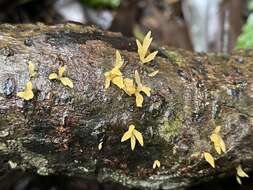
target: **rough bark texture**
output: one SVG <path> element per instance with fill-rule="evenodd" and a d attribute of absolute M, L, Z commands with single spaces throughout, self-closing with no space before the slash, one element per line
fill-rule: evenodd
<path fill-rule="evenodd" d="M 229 56 L 221 55 L 194 54 L 186 51 L 164 48 L 159 48 L 159 55 L 152 63 L 140 65 L 134 40 L 129 40 L 116 33 L 104 32 L 91 27 L 86 27 L 69 23 L 64 25 L 46 26 L 42 24 L 32 25 L 0 25 L 0 32 L 0 169 L 2 174 L 10 168 L 6 165 L 14 166 L 28 170 L 34 170 L 43 175 L 60 173 L 94 177 L 101 181 L 110 181 L 117 182 L 130 187 L 138 187 L 152 189 L 182 189 L 196 183 L 225 175 L 235 175 L 235 167 L 241 163 L 245 171 L 252 171 L 253 155 L 253 51 L 249 50 L 235 53 Z M 134 70 L 138 70 L 144 84 L 152 88 L 151 97 L 145 97 L 143 107 L 138 109 L 135 104 L 135 99 L 113 85 L 105 91 L 104 84 L 104 72 L 109 71 L 113 66 L 115 55 L 115 49 L 119 49 L 126 63 L 121 69 L 125 77 L 132 78 Z M 32 80 L 36 96 L 30 101 L 24 101 L 16 96 L 17 92 L 22 91 L 29 78 L 28 65 L 29 60 L 37 67 L 38 73 Z M 144 137 L 144 147 L 137 146 L 135 150 L 131 150 L 129 142 L 121 143 L 120 139 L 130 124 L 134 124 Z M 227 154 L 216 155 L 209 137 L 216 125 L 222 125 L 221 134 L 227 146 Z M 61 64 L 67 66 L 66 75 L 74 81 L 74 89 L 69 89 L 58 82 L 49 80 L 47 75 L 56 71 Z M 209 151 L 216 159 L 216 168 L 214 169 L 202 158 L 191 157 L 192 153 Z M 155 159 L 161 160 L 161 169 L 152 170 L 152 164 Z M 148 77 L 148 73 L 159 69 L 159 73 L 154 77 Z M 98 150 L 99 141 L 104 141 L 102 150 Z"/>

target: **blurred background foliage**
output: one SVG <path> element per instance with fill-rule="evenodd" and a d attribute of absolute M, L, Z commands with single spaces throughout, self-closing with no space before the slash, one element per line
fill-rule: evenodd
<path fill-rule="evenodd" d="M 238 38 L 236 46 L 237 49 L 246 48 L 253 48 L 253 0 L 251 0 L 248 4 L 248 8 L 250 12 L 250 15 L 249 15 L 246 23 L 243 28 L 243 30 L 239 37 Z"/>
<path fill-rule="evenodd" d="M 236 48 L 253 48 L 253 10 L 253 0 L 19 0 L 15 1 L 5 0 L 0 0 L 0 23 L 31 23 L 42 22 L 50 24 L 67 22 L 69 21 L 76 22 L 88 25 L 94 25 L 105 30 L 110 30 L 115 32 L 119 32 L 126 36 L 141 39 L 148 30 L 152 30 L 152 34 L 154 37 L 153 47 L 165 45 L 178 48 L 182 48 L 187 50 L 201 52 L 215 52 L 228 53 L 232 51 Z"/>
<path fill-rule="evenodd" d="M 81 0 L 81 1 L 83 4 L 97 8 L 100 7 L 104 7 L 117 8 L 120 4 L 121 0 Z"/>

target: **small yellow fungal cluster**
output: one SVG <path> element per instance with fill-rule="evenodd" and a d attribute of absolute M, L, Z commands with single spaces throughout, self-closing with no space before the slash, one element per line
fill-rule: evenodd
<path fill-rule="evenodd" d="M 141 133 L 140 132 L 136 130 L 134 125 L 130 125 L 128 131 L 124 133 L 124 134 L 121 139 L 121 142 L 123 142 L 129 139 L 130 139 L 131 149 L 134 150 L 136 143 L 136 138 L 137 140 L 141 146 L 144 146 L 143 138 Z"/>
<path fill-rule="evenodd" d="M 210 140 L 213 142 L 214 146 L 214 147 L 216 151 L 219 155 L 223 152 L 224 153 L 226 153 L 226 147 L 224 142 L 221 136 L 220 135 L 221 126 L 217 126 L 213 131 L 210 137 Z M 215 164 L 213 156 L 209 153 L 208 152 L 204 152 L 204 157 L 207 162 L 214 168 L 215 168 Z"/>
<path fill-rule="evenodd" d="M 155 160 L 153 164 L 153 169 L 158 168 L 160 168 L 161 164 L 159 160 Z"/>
<path fill-rule="evenodd" d="M 215 168 L 215 162 L 213 157 L 210 153 L 206 152 L 203 152 L 203 155 L 206 161 L 214 168 Z"/>
<path fill-rule="evenodd" d="M 32 82 L 30 81 L 29 80 L 26 84 L 25 90 L 17 93 L 17 96 L 23 99 L 29 101 L 27 100 L 31 100 L 34 96 L 34 94 L 32 90 L 33 88 Z M 34 64 L 30 61 L 28 63 L 28 67 L 30 78 L 31 78 L 35 77 L 36 73 Z"/>
<path fill-rule="evenodd" d="M 210 137 L 210 139 L 213 143 L 216 151 L 219 155 L 223 152 L 224 153 L 226 153 L 226 147 L 224 142 L 221 136 L 220 135 L 221 126 L 217 126 L 213 131 Z M 204 151 L 202 153 L 198 152 L 191 155 L 191 157 L 200 157 L 198 156 L 204 157 L 205 160 L 214 168 L 215 168 L 215 161 L 214 157 L 208 152 Z"/>
<path fill-rule="evenodd" d="M 119 88 L 124 90 L 127 95 L 131 96 L 135 96 L 136 103 L 137 107 L 142 107 L 144 99 L 142 94 L 142 92 L 148 96 L 150 96 L 151 88 L 144 85 L 141 81 L 140 76 L 137 70 L 135 70 L 134 75 L 134 79 L 124 78 L 122 72 L 120 70 L 124 62 L 118 50 L 116 50 L 116 58 L 114 66 L 111 70 L 104 73 L 105 79 L 105 87 L 107 90 L 112 82 L 115 85 Z M 148 49 L 152 41 L 151 32 L 148 32 L 144 39 L 142 45 L 137 39 L 136 41 L 138 49 L 138 53 L 140 60 L 142 64 L 152 61 L 155 57 L 158 52 L 156 51 L 148 55 Z M 135 125 L 130 125 L 127 131 L 123 135 L 121 139 L 121 143 L 129 139 L 130 139 L 131 149 L 134 150 L 136 145 L 136 139 L 142 147 L 144 145 L 143 138 L 141 133 L 135 129 Z M 157 159 L 154 163 L 153 167 L 160 167 L 160 163 Z M 155 71 L 149 74 L 150 77 L 154 77 L 159 71 Z M 99 143 L 98 148 L 100 151 L 102 148 L 102 143 Z"/>
<path fill-rule="evenodd" d="M 143 97 L 141 93 L 142 92 L 144 92 L 149 98 L 150 94 L 151 88 L 148 87 L 142 84 L 140 78 L 138 71 L 136 69 L 135 74 L 135 81 L 137 85 L 137 87 L 134 83 L 132 79 L 127 79 L 129 78 L 124 79 L 124 86 L 123 90 L 130 96 L 135 95 L 136 99 L 136 103 L 137 107 L 142 107 L 143 101 Z"/>
<path fill-rule="evenodd" d="M 70 86 L 68 87 L 73 88 L 73 82 L 67 77 L 63 77 L 64 71 L 65 71 L 65 67 L 63 66 L 58 69 L 58 74 L 54 73 L 52 73 L 49 75 L 49 79 L 51 80 L 56 79 L 60 81 L 61 81 L 64 86 Z M 17 96 L 25 100 L 31 100 L 34 96 L 34 94 L 32 90 L 33 88 L 32 82 L 30 81 L 29 80 L 26 84 L 25 90 L 17 93 Z M 30 78 L 34 78 L 36 75 L 37 74 L 36 69 L 34 65 L 30 60 L 28 63 L 28 67 Z"/>
<path fill-rule="evenodd" d="M 52 73 L 49 75 L 49 79 L 52 80 L 57 80 L 61 81 L 61 83 L 65 86 L 69 86 L 67 87 L 73 88 L 73 82 L 67 77 L 63 77 L 63 75 L 65 71 L 65 67 L 64 66 L 60 66 L 62 67 L 59 67 L 58 71 L 58 75 L 57 73 Z"/>
<path fill-rule="evenodd" d="M 105 89 L 109 88 L 111 82 L 121 89 L 122 89 L 130 96 L 134 95 L 136 100 L 136 103 L 137 107 L 142 107 L 143 101 L 144 99 L 141 93 L 142 92 L 144 92 L 147 96 L 151 96 L 150 95 L 151 88 L 148 87 L 142 84 L 140 78 L 139 74 L 137 70 L 135 70 L 134 77 L 135 80 L 127 78 L 123 78 L 122 72 L 120 70 L 124 62 L 118 50 L 116 50 L 116 58 L 114 67 L 109 71 L 104 73 L 105 77 Z M 151 34 L 151 32 L 148 32 L 144 39 L 143 44 L 141 44 L 137 39 L 136 41 L 138 48 L 138 52 L 140 60 L 142 64 L 145 63 L 149 62 L 154 59 L 156 55 L 158 52 L 156 51 L 150 54 L 146 57 L 147 53 L 148 53 L 148 49 L 152 41 Z M 151 77 L 155 76 L 158 72 L 159 71 L 155 71 L 149 74 L 150 78 Z"/>
<path fill-rule="evenodd" d="M 236 178 L 237 182 L 241 185 L 242 183 L 240 178 L 246 178 L 244 177 L 248 178 L 249 177 L 247 173 L 244 172 L 241 166 L 242 165 L 238 165 L 236 169 L 237 175 L 236 173 Z"/>
<path fill-rule="evenodd" d="M 34 64 L 30 61 L 29 60 L 28 66 L 29 74 L 32 79 L 33 76 L 34 78 L 37 73 L 35 70 L 35 68 Z"/>
<path fill-rule="evenodd" d="M 27 83 L 24 91 L 20 92 L 17 93 L 17 96 L 26 100 L 29 100 L 33 98 L 34 96 L 34 94 L 32 90 L 33 88 L 32 83 L 33 82 L 29 81 Z"/>
<path fill-rule="evenodd" d="M 121 142 L 125 142 L 126 140 L 130 139 L 130 141 L 132 152 L 135 148 L 136 144 L 136 139 L 142 147 L 143 145 L 144 147 L 144 143 L 142 134 L 137 130 L 136 130 L 134 125 L 130 125 L 128 129 L 123 135 L 121 139 Z M 161 164 L 159 160 L 155 160 L 153 164 L 153 169 L 158 168 L 160 168 Z"/>
<path fill-rule="evenodd" d="M 105 80 L 105 87 L 106 89 L 109 88 L 111 82 L 117 86 L 121 89 L 124 87 L 123 78 L 122 74 L 120 70 L 121 66 L 122 66 L 124 61 L 123 61 L 121 56 L 118 50 L 116 50 L 116 58 L 114 68 L 110 71 L 109 71 L 104 74 L 106 79 Z"/>
<path fill-rule="evenodd" d="M 151 31 L 149 31 L 145 37 L 143 41 L 143 44 L 141 44 L 139 40 L 136 40 L 136 45 L 137 43 L 139 57 L 142 64 L 152 61 L 155 57 L 157 55 L 158 51 L 153 52 L 148 55 L 147 56 L 149 46 L 150 46 L 153 39 L 152 37 L 151 39 Z"/>
<path fill-rule="evenodd" d="M 220 154 L 223 152 L 226 153 L 226 147 L 224 142 L 220 135 L 221 126 L 217 126 L 214 130 L 211 136 L 210 137 L 210 138 L 214 145 L 214 147 L 217 153 Z"/>

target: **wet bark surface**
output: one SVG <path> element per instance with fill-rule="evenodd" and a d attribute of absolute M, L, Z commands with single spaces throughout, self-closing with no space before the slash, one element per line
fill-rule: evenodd
<path fill-rule="evenodd" d="M 115 182 L 129 187 L 153 189 L 183 189 L 192 185 L 218 177 L 235 175 L 235 169 L 240 163 L 246 172 L 252 171 L 253 159 L 253 54 L 252 50 L 239 51 L 230 55 L 204 54 L 193 53 L 177 49 L 159 48 L 159 54 L 153 62 L 143 65 L 139 63 L 135 42 L 116 33 L 106 32 L 93 28 L 69 23 L 68 24 L 47 26 L 42 24 L 32 25 L 0 25 L 0 171 L 2 175 L 12 168 L 19 168 L 29 171 L 33 171 L 42 175 L 55 174 L 63 174 L 73 176 L 82 176 L 95 178 L 101 182 Z M 113 85 L 109 89 L 105 89 L 104 84 L 105 80 L 104 73 L 112 69 L 114 62 L 116 49 L 120 51 L 125 62 L 121 70 L 124 77 L 133 78 L 135 69 L 139 71 L 142 82 L 152 89 L 150 97 L 144 97 L 144 103 L 142 108 L 136 108 L 135 99 Z M 120 142 L 122 136 L 130 124 L 134 124 L 144 137 L 144 147 L 138 146 L 132 152 L 129 142 L 124 143 Z M 217 155 L 209 138 L 217 124 L 222 126 L 221 135 L 227 147 L 227 154 Z M 48 80 L 49 73 L 57 72 L 58 67 L 65 65 L 67 69 L 65 75 L 74 82 L 74 89 L 67 88 L 57 81 Z M 33 84 L 34 98 L 29 101 L 25 101 L 16 96 L 17 92 L 23 91 L 26 83 L 31 80 Z M 192 154 L 204 151 L 212 153 L 216 160 L 215 170 L 201 157 L 193 157 Z M 28 68 L 29 61 L 35 65 L 38 74 L 30 80 Z M 161 168 L 152 170 L 153 160 L 160 160 Z M 159 69 L 158 75 L 149 78 L 148 74 Z M 100 151 L 97 145 L 103 141 L 103 147 Z"/>

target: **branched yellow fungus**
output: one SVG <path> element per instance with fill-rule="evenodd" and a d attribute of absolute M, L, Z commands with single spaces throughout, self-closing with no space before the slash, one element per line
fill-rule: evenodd
<path fill-rule="evenodd" d="M 141 61 L 142 64 L 152 61 L 155 57 L 157 55 L 158 51 L 153 52 L 149 54 L 148 53 L 148 49 L 151 44 L 151 43 L 153 39 L 152 37 L 151 39 L 151 31 L 149 31 L 146 36 L 145 35 L 142 45 L 139 40 L 136 39 L 136 45 L 137 43 L 139 57 Z"/>
<path fill-rule="evenodd" d="M 153 164 L 153 169 L 158 168 L 160 168 L 161 165 L 159 160 L 155 160 Z"/>
<path fill-rule="evenodd" d="M 214 143 L 214 147 L 217 153 L 220 154 L 222 153 L 220 152 L 224 152 L 225 153 L 226 151 L 226 147 L 224 142 L 220 135 L 220 132 L 221 126 L 217 126 L 214 130 L 211 136 L 210 137 L 211 141 Z"/>
<path fill-rule="evenodd" d="M 215 168 L 215 162 L 213 157 L 210 153 L 206 152 L 203 152 L 203 155 L 206 161 L 214 168 Z"/>
<path fill-rule="evenodd" d="M 136 130 L 134 125 L 130 125 L 128 131 L 124 133 L 124 134 L 121 139 L 121 142 L 123 142 L 129 139 L 130 139 L 131 147 L 132 150 L 134 150 L 136 143 L 136 138 L 137 140 L 141 146 L 144 146 L 143 138 L 141 133 L 140 132 Z"/>
<path fill-rule="evenodd" d="M 247 173 L 244 172 L 241 166 L 242 165 L 238 165 L 236 169 L 237 173 L 236 178 L 237 182 L 241 185 L 242 183 L 240 178 L 248 177 L 247 178 L 249 177 Z"/>
<path fill-rule="evenodd" d="M 34 77 L 36 75 L 35 66 L 34 65 L 30 60 L 28 64 L 29 73 L 30 77 Z"/>
<path fill-rule="evenodd" d="M 116 58 L 114 68 L 111 68 L 113 69 L 109 71 L 104 73 L 105 77 L 105 87 L 106 89 L 109 88 L 111 82 L 117 86 L 121 89 L 124 87 L 123 78 L 122 74 L 120 70 L 120 69 L 124 62 L 121 56 L 119 51 L 117 49 L 116 52 Z"/>
<path fill-rule="evenodd" d="M 24 91 L 20 92 L 17 93 L 17 96 L 23 99 L 28 100 L 32 99 L 34 96 L 34 94 L 32 90 L 33 89 L 32 82 L 31 81 L 27 82 L 27 83 Z"/>
<path fill-rule="evenodd" d="M 124 79 L 124 86 L 123 90 L 130 96 L 135 95 L 136 99 L 136 103 L 137 107 L 142 107 L 143 101 L 143 97 L 141 93 L 142 92 L 144 92 L 147 96 L 151 96 L 150 95 L 151 88 L 148 87 L 143 85 L 141 82 L 139 74 L 137 70 L 135 72 L 135 82 L 137 85 L 137 87 L 134 83 L 132 79 L 127 79 L 129 78 Z"/>
<path fill-rule="evenodd" d="M 65 67 L 64 66 L 60 66 L 62 67 L 59 67 L 58 71 L 58 75 L 57 73 L 52 73 L 49 75 L 49 79 L 52 80 L 57 80 L 61 81 L 61 83 L 65 86 L 69 86 L 67 87 L 73 88 L 73 82 L 67 77 L 63 77 L 63 75 L 65 71 Z"/>

